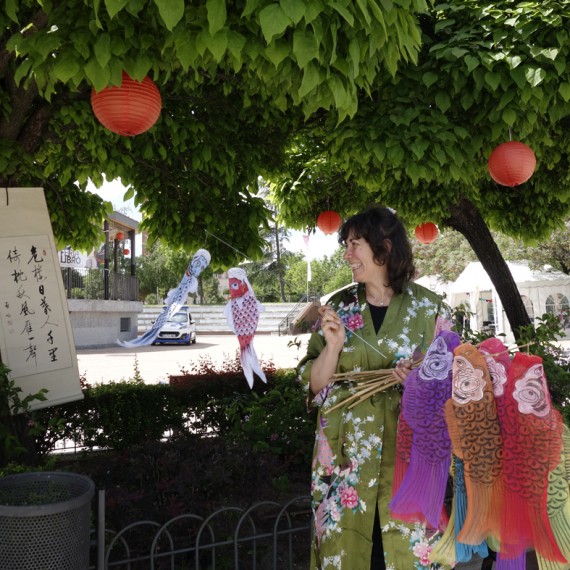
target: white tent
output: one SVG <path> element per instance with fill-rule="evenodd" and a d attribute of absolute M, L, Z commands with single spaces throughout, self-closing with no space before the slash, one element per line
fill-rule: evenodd
<path fill-rule="evenodd" d="M 489 277 L 480 262 L 470 262 L 456 281 L 450 284 L 448 291 L 448 301 L 453 308 L 463 304 L 473 314 L 470 324 L 473 329 L 479 330 L 487 328 L 496 334 L 505 334 L 507 341 L 512 342 L 513 338 L 512 331 L 504 312 L 501 302 Z M 557 314 L 570 307 L 570 276 L 558 271 L 552 270 L 533 271 L 525 262 L 506 262 L 509 268 L 531 319 L 539 317 L 546 313 Z"/>

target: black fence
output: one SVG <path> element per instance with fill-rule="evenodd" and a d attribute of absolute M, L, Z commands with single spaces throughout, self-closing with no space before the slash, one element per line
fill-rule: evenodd
<path fill-rule="evenodd" d="M 63 281 L 66 292 L 67 299 L 81 299 L 139 301 L 139 286 L 138 277 L 103 269 L 78 269 L 65 267 L 61 268 Z"/>

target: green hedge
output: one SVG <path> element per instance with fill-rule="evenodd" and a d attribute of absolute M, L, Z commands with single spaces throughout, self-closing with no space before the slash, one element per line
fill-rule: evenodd
<path fill-rule="evenodd" d="M 201 436 L 224 436 L 236 441 L 249 442 L 256 448 L 305 461 L 310 454 L 314 435 L 314 417 L 307 412 L 302 391 L 292 370 L 279 371 L 267 370 L 267 385 L 257 379 L 251 391 L 242 374 L 232 372 L 204 374 L 183 374 L 171 377 L 170 384 L 157 384 L 147 385 L 139 381 L 130 381 L 85 387 L 83 400 L 47 408 L 33 413 L 33 421 L 40 425 L 49 426 L 36 437 L 37 449 L 44 454 L 51 451 L 57 440 L 64 439 L 86 448 L 120 449 L 161 440 L 167 432 L 174 438 Z"/>

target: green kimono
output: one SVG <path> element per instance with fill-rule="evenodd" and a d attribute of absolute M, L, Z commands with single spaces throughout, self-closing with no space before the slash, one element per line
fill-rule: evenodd
<path fill-rule="evenodd" d="M 390 518 L 388 505 L 391 499 L 395 458 L 397 426 L 401 396 L 397 388 L 379 393 L 352 408 L 341 406 L 327 414 L 328 410 L 352 394 L 350 381 L 343 381 L 326 386 L 312 401 L 312 405 L 319 407 L 317 430 L 312 469 L 313 522 L 312 569 L 370 570 L 373 525 L 376 507 L 379 511 L 386 570 L 404 570 L 441 567 L 429 563 L 427 556 L 440 536 L 427 533 L 423 525 L 408 525 Z M 346 327 L 347 337 L 338 361 L 337 372 L 374 370 L 392 368 L 400 357 L 409 358 L 419 349 L 424 355 L 433 338 L 437 324 L 445 323 L 441 297 L 422 287 L 411 282 L 402 293 L 392 298 L 379 333 L 375 332 L 363 285 L 351 285 L 338 293 L 328 302 L 341 317 Z M 308 394 L 312 363 L 326 344 L 321 330 L 311 335 L 306 357 L 298 364 L 299 376 Z"/>

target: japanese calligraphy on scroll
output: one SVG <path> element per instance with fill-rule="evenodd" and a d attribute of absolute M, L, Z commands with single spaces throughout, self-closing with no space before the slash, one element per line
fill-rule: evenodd
<path fill-rule="evenodd" d="M 47 389 L 46 402 L 33 401 L 32 407 L 42 407 L 82 398 L 75 348 L 56 248 L 42 188 L 10 188 L 0 190 L 0 357 L 10 370 L 10 376 L 22 390 L 24 395 L 36 393 L 43 388 Z"/>

